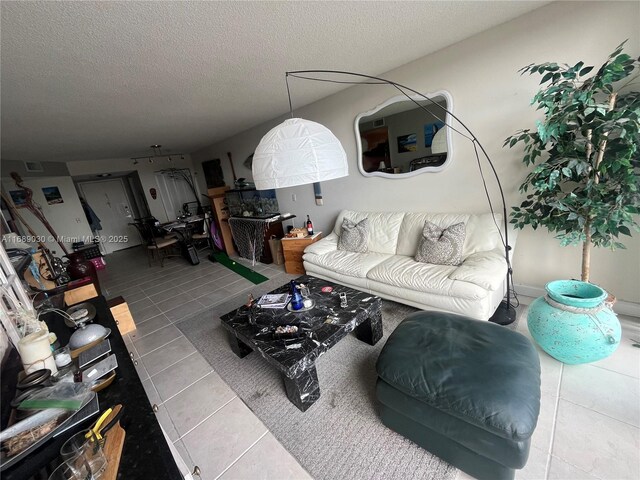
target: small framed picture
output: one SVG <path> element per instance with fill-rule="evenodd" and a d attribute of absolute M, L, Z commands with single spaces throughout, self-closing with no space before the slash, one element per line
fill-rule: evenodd
<path fill-rule="evenodd" d="M 23 190 L 11 190 L 13 191 L 9 191 L 9 193 L 14 204 L 16 208 L 22 208 L 26 206 L 26 192 Z"/>
<path fill-rule="evenodd" d="M 417 135 L 414 133 L 411 134 L 398 136 L 397 139 L 398 149 L 398 153 L 413 152 L 417 151 Z"/>
<path fill-rule="evenodd" d="M 43 187 L 42 190 L 46 200 L 49 205 L 64 203 L 60 192 L 58 186 L 52 187 Z"/>

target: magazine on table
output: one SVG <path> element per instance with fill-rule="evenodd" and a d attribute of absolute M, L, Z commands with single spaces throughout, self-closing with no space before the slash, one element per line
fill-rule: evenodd
<path fill-rule="evenodd" d="M 284 308 L 289 302 L 291 298 L 290 294 L 282 293 L 284 294 L 268 294 L 264 295 L 258 300 L 257 304 L 262 308 Z"/>

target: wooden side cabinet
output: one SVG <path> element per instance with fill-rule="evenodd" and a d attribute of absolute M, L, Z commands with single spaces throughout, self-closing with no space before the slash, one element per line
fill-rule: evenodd
<path fill-rule="evenodd" d="M 304 250 L 307 246 L 319 240 L 322 236 L 322 232 L 316 232 L 313 236 L 302 238 L 283 238 L 282 241 L 283 253 L 285 261 L 285 271 L 290 274 L 299 274 L 301 275 L 306 273 L 303 266 L 303 262 L 302 258 Z"/>
<path fill-rule="evenodd" d="M 119 330 L 122 335 L 126 334 L 136 329 L 136 325 L 128 306 L 123 297 L 119 296 L 108 300 L 107 304 L 117 325 Z"/>
<path fill-rule="evenodd" d="M 228 222 L 229 214 L 228 209 L 225 203 L 225 192 L 230 189 L 229 185 L 224 187 L 212 188 L 208 189 L 208 196 L 210 200 L 211 206 L 215 221 L 219 228 L 227 255 L 232 256 L 236 255 L 231 232 Z"/>

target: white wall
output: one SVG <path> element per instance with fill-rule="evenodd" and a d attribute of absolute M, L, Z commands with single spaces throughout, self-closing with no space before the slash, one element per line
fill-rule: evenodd
<path fill-rule="evenodd" d="M 33 190 L 33 201 L 40 205 L 45 216 L 59 237 L 64 237 L 63 242 L 71 253 L 71 246 L 74 241 L 83 241 L 88 242 L 92 234 L 71 177 L 63 176 L 64 177 L 34 178 L 23 178 L 24 184 Z M 24 208 L 18 208 L 18 212 L 27 222 L 38 235 L 46 238 L 45 243 L 50 250 L 55 251 L 57 256 L 62 256 L 64 253 L 56 242 L 43 224 L 28 210 Z M 57 185 L 64 203 L 48 205 L 41 187 L 52 187 Z M 19 190 L 11 178 L 2 178 L 2 187 L 9 197 L 9 190 Z M 26 229 L 18 222 L 24 234 L 28 235 Z M 27 242 L 36 247 L 38 246 L 33 242 Z"/>
<path fill-rule="evenodd" d="M 452 95 L 456 114 L 471 128 L 491 156 L 501 178 L 509 206 L 518 205 L 521 199 L 518 189 L 528 170 L 521 162 L 520 152 L 501 148 L 503 140 L 518 129 L 532 127 L 539 114 L 528 104 L 538 88 L 539 77 L 519 76 L 518 69 L 530 63 L 553 61 L 573 64 L 580 60 L 599 66 L 620 42 L 629 37 L 628 52 L 633 56 L 640 54 L 640 2 L 558 2 L 547 6 L 392 71 L 381 75 L 425 93 L 447 89 Z M 353 124 L 355 116 L 398 94 L 392 87 L 353 87 L 296 111 L 295 115 L 325 124 L 340 139 L 348 155 L 350 173 L 348 177 L 323 183 L 324 207 L 315 206 L 312 185 L 277 190 L 280 210 L 302 216 L 310 213 L 316 230 L 329 231 L 340 209 L 460 212 L 488 211 L 471 144 L 457 134 L 453 134 L 453 156 L 448 168 L 441 172 L 425 174 L 410 178 L 392 179 L 361 176 L 356 165 L 356 146 Z M 514 256 L 515 283 L 538 287 L 553 279 L 580 277 L 580 247 L 562 247 L 547 231 L 526 229 L 520 233 Z M 619 251 L 597 250 L 592 257 L 592 281 L 601 285 L 622 300 L 640 303 L 640 235 L 636 234 L 634 238 L 626 241 L 628 249 Z M 250 172 L 241 165 L 241 159 L 252 153 L 263 134 L 282 119 L 275 120 L 192 154 L 195 162 L 221 157 L 227 183 L 232 179 L 225 152 L 231 151 L 237 160 L 235 165 L 238 176 L 250 177 Z M 496 189 L 492 188 L 493 199 L 498 199 Z M 297 202 L 292 202 L 292 193 L 297 195 Z"/>
<path fill-rule="evenodd" d="M 138 172 L 145 196 L 152 216 L 163 222 L 176 219 L 168 217 L 163 206 L 155 176 L 155 172 L 167 168 L 189 168 L 195 176 L 197 188 L 200 192 L 205 193 L 202 168 L 194 168 L 190 155 L 185 155 L 183 160 L 174 156 L 171 163 L 164 159 L 157 159 L 151 164 L 145 159 L 140 160 L 137 165 L 133 165 L 133 161 L 129 158 L 77 161 L 66 162 L 71 176 L 91 175 L 103 173 L 126 172 L 135 170 Z M 155 200 L 151 197 L 150 188 L 156 188 L 157 196 Z M 207 205 L 207 199 L 200 194 L 199 198 L 202 204 Z"/>

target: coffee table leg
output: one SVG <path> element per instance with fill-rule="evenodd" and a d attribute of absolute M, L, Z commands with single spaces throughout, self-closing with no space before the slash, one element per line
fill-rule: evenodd
<path fill-rule="evenodd" d="M 295 378 L 289 378 L 283 375 L 287 395 L 291 402 L 299 409 L 304 412 L 317 400 L 320 398 L 320 391 L 316 368 L 315 365 L 306 370 L 299 376 Z"/>
<path fill-rule="evenodd" d="M 229 342 L 232 350 L 238 357 L 242 358 L 246 356 L 253 351 L 249 346 L 244 343 L 234 335 L 230 332 L 228 332 Z"/>
<path fill-rule="evenodd" d="M 375 345 L 383 336 L 382 316 L 380 309 L 377 312 L 365 321 L 356 327 L 356 335 L 358 339 L 371 345 Z"/>

